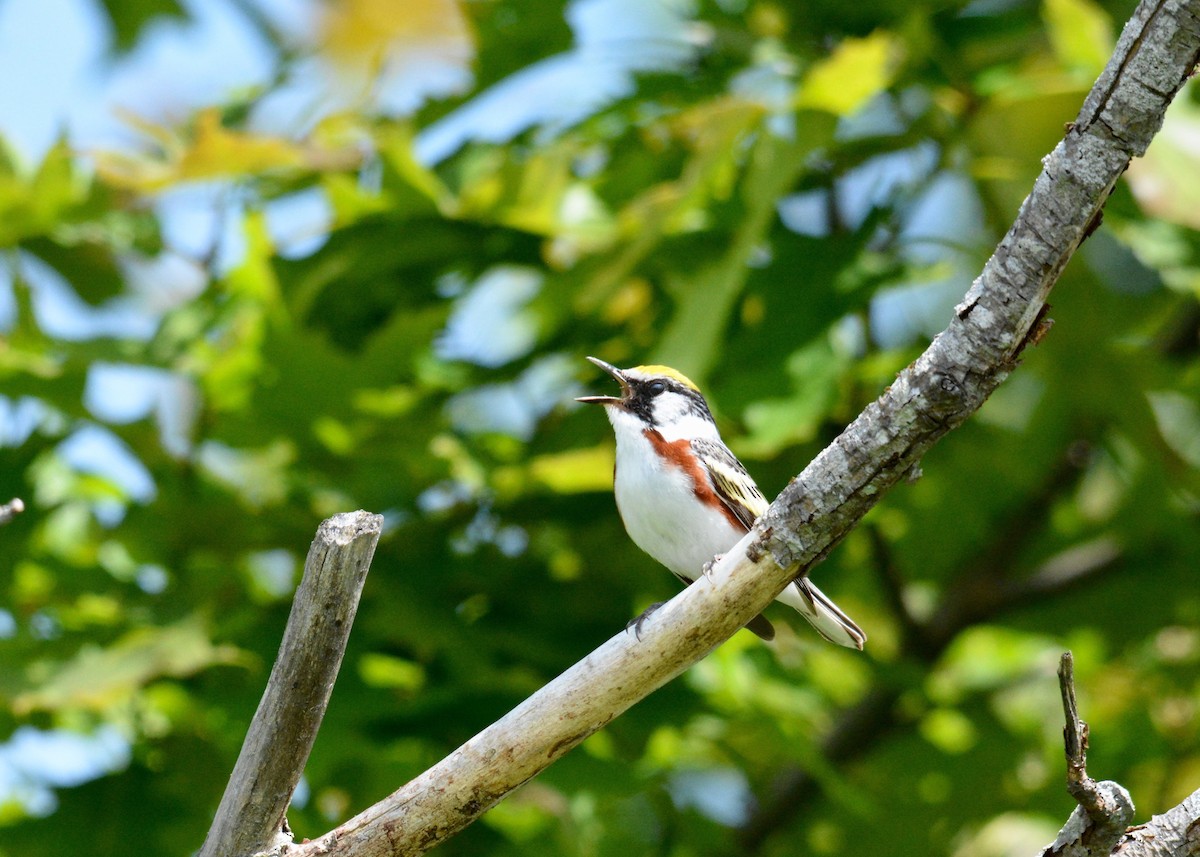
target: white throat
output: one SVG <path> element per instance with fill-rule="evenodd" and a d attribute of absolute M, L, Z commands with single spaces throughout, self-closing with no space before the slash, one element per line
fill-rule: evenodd
<path fill-rule="evenodd" d="M 654 427 L 667 442 L 683 439 L 694 439 L 703 438 L 720 442 L 719 433 L 714 423 L 692 413 L 681 413 L 672 415 Z M 616 435 L 618 447 L 624 442 L 642 442 L 642 434 L 649 426 L 641 419 L 618 406 L 606 405 L 605 410 Z"/>

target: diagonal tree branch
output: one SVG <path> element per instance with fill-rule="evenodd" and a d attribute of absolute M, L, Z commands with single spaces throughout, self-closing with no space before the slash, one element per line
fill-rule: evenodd
<path fill-rule="evenodd" d="M 1160 125 L 1167 105 L 1193 72 L 1200 57 L 1200 1 L 1143 0 L 1125 28 L 1115 52 L 1062 141 L 1043 161 L 1043 170 L 1010 229 L 955 312 L 950 324 L 915 362 L 784 490 L 758 524 L 766 547 L 781 566 L 807 569 L 825 556 L 886 490 L 894 486 L 938 439 L 969 417 L 1016 366 L 1023 348 L 1042 334 L 1046 297 L 1077 247 L 1096 227 L 1105 201 L 1131 158 L 1143 154 Z"/>
<path fill-rule="evenodd" d="M 1160 125 L 1166 107 L 1196 65 L 1200 49 L 1200 1 L 1145 0 L 1126 27 L 1115 54 L 1066 137 L 1044 161 L 1044 169 L 1012 227 L 956 311 L 950 325 L 912 366 L 789 485 L 751 532 L 714 568 L 713 581 L 690 586 L 647 621 L 642 640 L 620 633 L 442 761 L 392 795 L 319 839 L 282 849 L 291 857 L 324 854 L 384 855 L 421 854 L 471 822 L 501 798 L 645 696 L 701 658 L 767 605 L 796 575 L 806 573 L 838 543 L 887 490 L 903 478 L 937 440 L 969 417 L 1016 366 L 1023 348 L 1044 333 L 1045 298 L 1073 253 L 1097 224 L 1101 208 L 1131 157 L 1142 154 Z"/>

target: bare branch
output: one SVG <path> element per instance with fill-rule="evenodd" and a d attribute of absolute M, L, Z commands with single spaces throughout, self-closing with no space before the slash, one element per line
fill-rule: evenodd
<path fill-rule="evenodd" d="M 1079 804 L 1054 842 L 1042 852 L 1041 857 L 1117 857 L 1192 857 L 1200 853 L 1200 789 L 1176 806 L 1142 825 L 1128 827 L 1135 813 L 1129 793 L 1116 782 L 1093 780 L 1086 772 L 1086 753 L 1088 746 L 1088 726 L 1080 719 L 1075 695 L 1072 654 L 1068 651 L 1061 656 L 1059 675 L 1065 720 L 1064 743 L 1067 766 L 1067 789 Z"/>
<path fill-rule="evenodd" d="M 1058 673 L 1066 723 L 1064 727 L 1064 742 L 1067 765 L 1068 789 L 1077 800 L 1081 797 L 1076 792 L 1080 783 L 1087 779 L 1086 770 L 1086 752 L 1088 744 L 1088 725 L 1079 718 L 1074 685 L 1073 664 L 1073 655 L 1069 651 L 1062 654 Z"/>
<path fill-rule="evenodd" d="M 360 511 L 337 515 L 322 522 L 310 548 L 274 668 L 199 857 L 239 857 L 278 848 L 291 841 L 285 814 L 308 757 L 327 706 L 342 659 L 359 599 L 382 528 L 382 517 Z"/>

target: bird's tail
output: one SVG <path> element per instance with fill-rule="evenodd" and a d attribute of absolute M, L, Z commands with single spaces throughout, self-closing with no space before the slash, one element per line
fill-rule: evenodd
<path fill-rule="evenodd" d="M 867 637 L 861 628 L 807 578 L 800 578 L 787 587 L 778 599 L 800 612 L 819 634 L 827 640 L 840 645 L 862 650 Z"/>

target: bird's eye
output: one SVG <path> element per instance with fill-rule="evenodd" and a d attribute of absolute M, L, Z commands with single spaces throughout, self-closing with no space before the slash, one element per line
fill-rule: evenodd
<path fill-rule="evenodd" d="M 653 380 L 647 386 L 647 392 L 652 396 L 657 396 L 666 391 L 667 387 L 666 383 L 661 380 Z"/>

